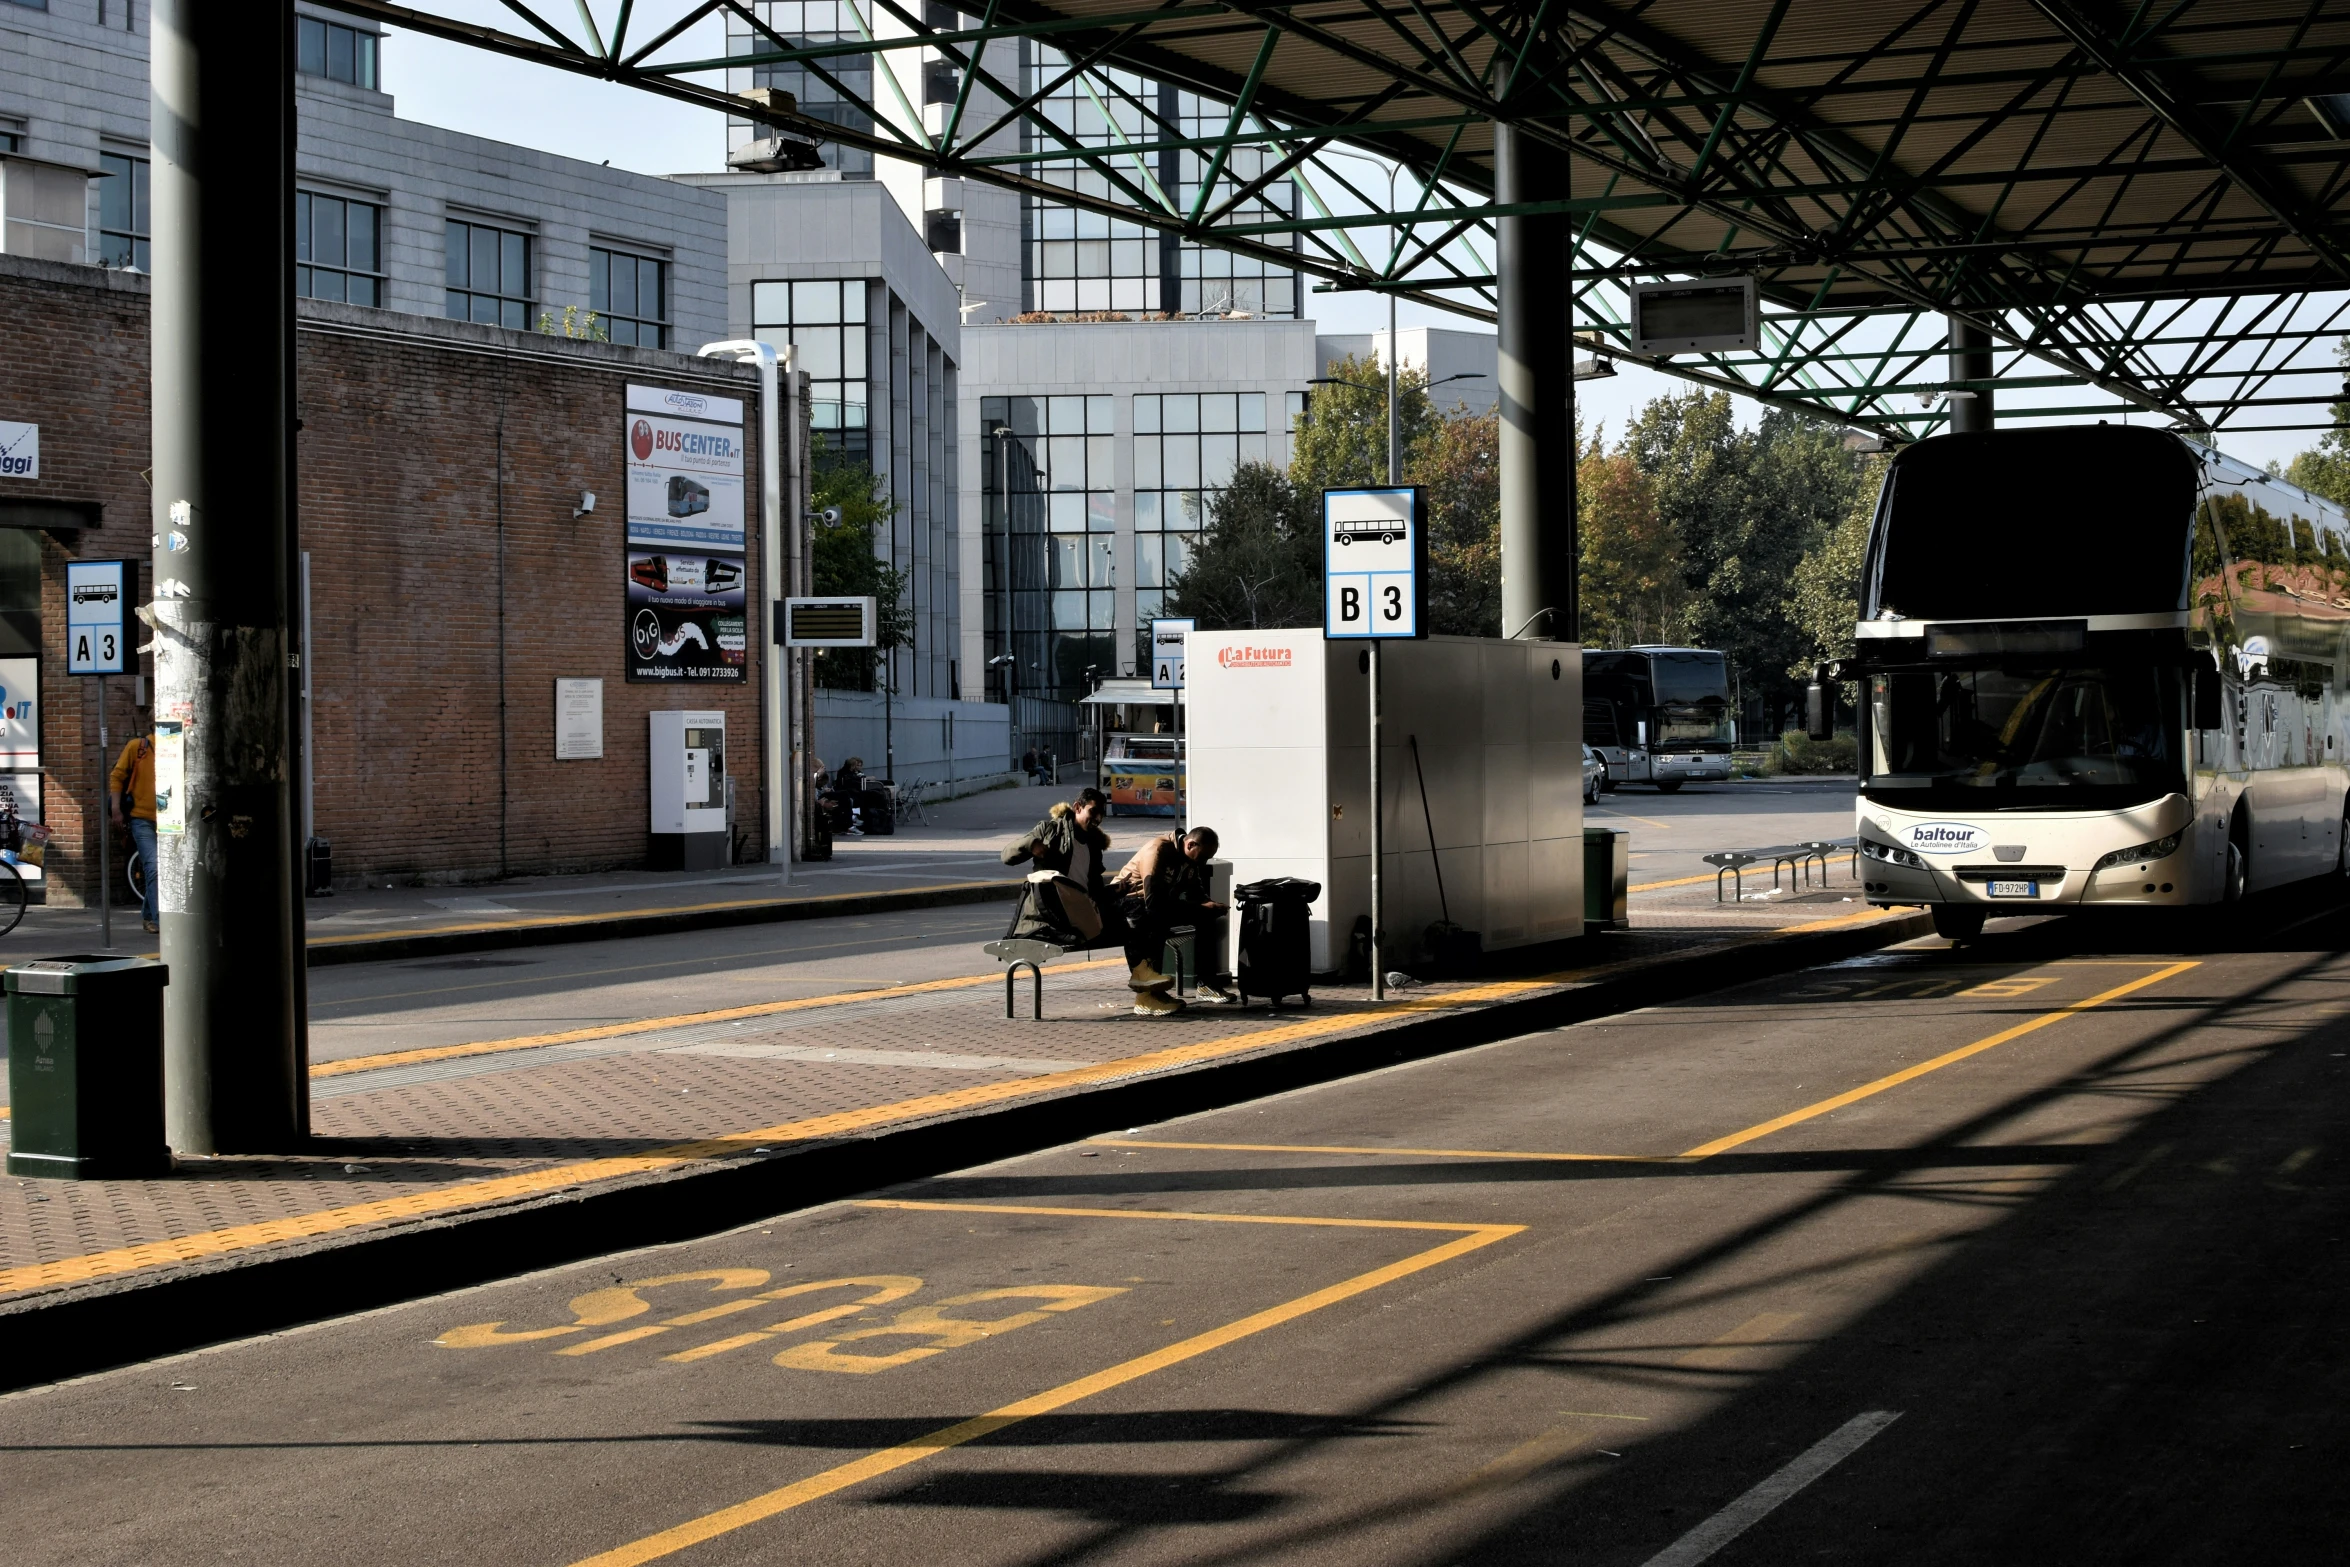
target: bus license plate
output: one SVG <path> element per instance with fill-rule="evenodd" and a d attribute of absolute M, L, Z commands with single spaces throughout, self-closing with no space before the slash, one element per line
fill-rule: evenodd
<path fill-rule="evenodd" d="M 2033 899 L 2037 897 L 2037 882 L 2017 880 L 1994 880 L 1987 883 L 1987 895 L 1992 898 L 2006 898 Z"/>

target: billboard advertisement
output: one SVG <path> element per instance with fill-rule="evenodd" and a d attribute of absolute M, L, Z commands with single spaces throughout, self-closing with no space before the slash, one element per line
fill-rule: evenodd
<path fill-rule="evenodd" d="M 739 682 L 747 678 L 747 626 L 744 557 L 739 553 L 681 552 L 632 546 L 627 551 L 626 620 L 628 680 L 644 682 Z"/>
<path fill-rule="evenodd" d="M 744 405 L 743 400 L 692 391 L 630 384 L 626 389 L 624 432 L 626 484 L 625 608 L 626 678 L 632 682 L 737 682 L 747 678 L 746 518 Z"/>
<path fill-rule="evenodd" d="M 745 444 L 742 428 L 633 411 L 625 414 L 627 531 L 630 542 L 742 551 L 745 546 Z"/>

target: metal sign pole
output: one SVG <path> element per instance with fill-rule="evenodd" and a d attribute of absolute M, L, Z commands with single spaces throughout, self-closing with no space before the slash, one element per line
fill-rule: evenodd
<path fill-rule="evenodd" d="M 1383 902 L 1382 898 L 1383 828 L 1380 761 L 1381 739 L 1381 704 L 1380 700 L 1381 644 L 1376 638 L 1368 642 L 1369 714 L 1370 871 L 1369 876 L 1370 914 L 1370 960 L 1373 1001 L 1384 1001 L 1386 989 L 1382 957 Z"/>
<path fill-rule="evenodd" d="M 1384 833 L 1381 764 L 1383 734 L 1381 641 L 1392 639 L 1415 640 L 1425 635 L 1427 567 L 1424 494 L 1416 487 L 1394 485 L 1377 488 L 1330 489 L 1323 492 L 1325 640 L 1365 640 L 1367 645 L 1360 665 L 1368 677 L 1370 962 L 1372 1000 L 1384 1001 L 1387 991 L 1383 958 L 1384 885 Z"/>
<path fill-rule="evenodd" d="M 101 791 L 101 806 L 98 816 L 99 857 L 98 902 L 100 912 L 102 949 L 111 949 L 113 944 L 111 932 L 111 788 L 107 758 L 109 741 L 106 719 L 106 676 L 100 673 L 96 678 L 98 697 L 98 718 L 99 780 Z"/>

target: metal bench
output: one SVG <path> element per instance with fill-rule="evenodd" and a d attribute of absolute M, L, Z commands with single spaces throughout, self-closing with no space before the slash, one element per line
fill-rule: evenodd
<path fill-rule="evenodd" d="M 1005 964 L 1005 1017 L 1016 1018 L 1016 980 L 1023 967 L 1032 975 L 1032 1020 L 1042 1020 L 1042 967 L 1072 952 L 1098 951 L 1115 944 L 1105 942 L 1099 946 L 1064 946 L 1040 939 L 1008 937 L 982 945 L 982 952 Z M 1187 999 L 1196 976 L 1196 927 L 1185 925 L 1170 929 L 1164 951 L 1174 958 L 1168 971 L 1174 979 L 1173 994 L 1179 999 Z"/>
<path fill-rule="evenodd" d="M 1742 871 L 1767 863 L 1772 867 L 1772 893 L 1780 892 L 1783 869 L 1791 891 L 1800 875 L 1801 886 L 1812 886 L 1811 866 L 1817 863 L 1822 887 L 1829 881 L 1829 860 L 1835 853 L 1850 851 L 1853 857 L 1853 879 L 1857 880 L 1857 848 L 1854 840 L 1815 840 L 1746 850 L 1717 852 L 1701 856 L 1703 862 L 1716 867 L 1717 902 L 1723 901 L 1722 882 L 1725 875 L 1732 879 L 1733 901 L 1743 901 Z"/>

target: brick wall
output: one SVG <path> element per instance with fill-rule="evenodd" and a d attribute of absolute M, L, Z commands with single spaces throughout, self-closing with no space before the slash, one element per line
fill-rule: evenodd
<path fill-rule="evenodd" d="M 762 859 L 757 693 L 762 639 L 753 615 L 748 679 L 734 688 L 631 685 L 624 682 L 623 405 L 628 381 L 720 391 L 746 400 L 746 439 L 756 430 L 756 380 L 749 367 L 305 301 L 297 340 L 301 527 L 311 559 L 315 829 L 333 844 L 338 882 L 443 882 L 640 865 L 646 852 L 647 712 L 683 706 L 725 709 L 744 857 Z M 13 331 L 0 387 L 0 418 L 41 424 L 42 479 L 0 482 L 0 495 L 101 503 L 103 524 L 44 550 L 43 745 L 53 902 L 78 902 L 93 884 L 99 787 L 94 691 L 63 673 L 63 562 L 72 555 L 146 557 L 150 544 L 145 280 L 0 257 L 0 315 Z M 605 756 L 599 761 L 554 761 L 553 680 L 586 675 L 605 680 Z M 114 681 L 109 721 L 118 739 L 131 716 L 129 681 Z M 747 601 L 764 603 L 754 516 Z M 582 490 L 600 497 L 594 514 L 571 517 Z"/>

